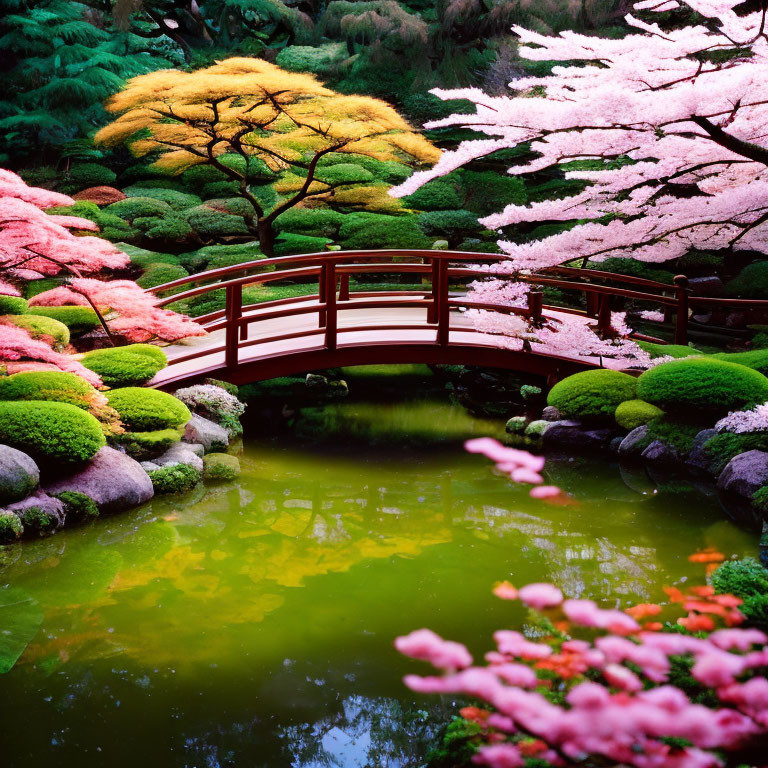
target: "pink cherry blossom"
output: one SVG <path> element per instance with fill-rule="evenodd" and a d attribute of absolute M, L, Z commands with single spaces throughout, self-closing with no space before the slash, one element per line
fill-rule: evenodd
<path fill-rule="evenodd" d="M 528 606 L 540 610 L 559 606 L 563 601 L 563 594 L 558 588 L 551 584 L 545 583 L 533 583 L 525 586 L 520 589 L 518 593 L 521 601 Z"/>
<path fill-rule="evenodd" d="M 429 661 L 435 666 L 444 669 L 459 669 L 472 665 L 472 657 L 463 645 L 450 641 L 446 641 L 428 629 L 422 629 L 396 639 L 395 647 L 402 653 L 413 658 Z"/>

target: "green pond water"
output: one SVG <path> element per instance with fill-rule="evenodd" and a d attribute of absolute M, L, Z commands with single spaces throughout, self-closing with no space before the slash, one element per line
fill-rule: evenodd
<path fill-rule="evenodd" d="M 7 768 L 121 766 L 209 768 L 279 766 L 372 768 L 419 765 L 438 729 L 456 711 L 453 701 L 409 694 L 400 681 L 403 674 L 421 667 L 395 654 L 393 637 L 424 625 L 467 644 L 477 655 L 490 648 L 494 629 L 525 623 L 521 608 L 491 596 L 494 581 L 557 581 L 570 596 L 589 596 L 617 606 L 662 598 L 661 585 L 703 578 L 702 566 L 688 562 L 690 552 L 713 545 L 728 556 L 755 552 L 755 537 L 726 521 L 714 497 L 672 483 L 656 494 L 648 479 L 601 460 L 550 461 L 545 473 L 572 496 L 569 505 L 555 505 L 529 499 L 527 491 L 495 473 L 487 460 L 462 452 L 460 438 L 499 430 L 498 424 L 474 420 L 444 398 L 386 402 L 350 402 L 319 409 L 306 417 L 327 439 L 320 441 L 257 436 L 253 423 L 241 457 L 243 476 L 238 482 L 199 489 L 184 497 L 156 499 L 139 510 L 0 551 L 0 646 L 31 637 L 16 665 L 0 678 L 0 766 Z"/>

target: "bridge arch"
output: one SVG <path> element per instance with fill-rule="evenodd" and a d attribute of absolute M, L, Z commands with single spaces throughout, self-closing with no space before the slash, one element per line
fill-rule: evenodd
<path fill-rule="evenodd" d="M 337 251 L 262 259 L 196 274 L 149 289 L 160 298 L 160 307 L 223 289 L 226 305 L 197 319 L 211 335 L 198 344 L 166 347 L 170 365 L 153 380 L 153 386 L 171 388 L 210 376 L 241 384 L 302 372 L 351 365 L 395 363 L 461 364 L 501 368 L 558 379 L 575 372 L 605 365 L 603 361 L 577 354 L 568 357 L 504 348 L 503 338 L 478 331 L 464 314 L 472 309 L 524 317 L 532 326 L 555 325 L 567 314 L 593 326 L 599 332 L 609 332 L 611 312 L 617 299 L 639 299 L 661 306 L 670 320 L 675 316 L 675 343 L 686 343 L 689 307 L 700 299 L 690 296 L 685 277 L 679 276 L 673 285 L 593 270 L 558 268 L 512 278 L 532 283 L 526 307 L 512 307 L 473 301 L 451 290 L 451 285 L 489 275 L 489 267 L 505 257 L 486 253 L 413 250 Z M 274 283 L 316 285 L 316 292 L 248 305 L 244 303 L 243 287 Z M 376 279 L 389 275 L 409 275 L 422 283 L 407 290 L 369 286 L 362 290 L 352 290 L 351 280 Z M 584 294 L 586 310 L 545 305 L 542 290 L 546 286 Z M 663 343 L 660 339 L 640 337 Z"/>

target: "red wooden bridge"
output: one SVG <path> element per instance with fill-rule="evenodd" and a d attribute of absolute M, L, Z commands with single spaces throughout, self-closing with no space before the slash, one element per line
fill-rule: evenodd
<path fill-rule="evenodd" d="M 579 354 L 579 349 L 566 357 L 527 350 L 513 351 L 503 347 L 498 337 L 476 329 L 464 313 L 468 308 L 522 316 L 535 326 L 558 324 L 566 313 L 605 332 L 609 329 L 611 312 L 619 300 L 639 300 L 663 307 L 668 320 L 675 318 L 675 343 L 687 342 L 689 308 L 699 303 L 766 304 L 690 296 L 685 276 L 677 276 L 674 285 L 594 270 L 554 268 L 542 273 L 511 277 L 531 283 L 527 307 L 512 307 L 473 301 L 451 289 L 489 274 L 482 268 L 505 257 L 483 253 L 412 250 L 328 252 L 262 259 L 192 275 L 149 289 L 161 298 L 161 306 L 217 291 L 225 291 L 225 308 L 196 318 L 210 332 L 207 337 L 165 348 L 170 364 L 152 381 L 154 386 L 166 388 L 210 376 L 241 384 L 322 369 L 354 365 L 400 363 L 455 364 L 495 367 L 544 376 L 552 381 L 585 369 L 610 366 L 612 361 Z M 316 283 L 317 293 L 244 305 L 243 287 L 277 283 L 286 284 Z M 386 275 L 409 276 L 422 284 L 399 290 L 351 290 L 350 279 L 379 278 Z M 586 310 L 544 305 L 543 287 L 584 294 Z M 662 343 L 660 339 L 637 336 Z"/>

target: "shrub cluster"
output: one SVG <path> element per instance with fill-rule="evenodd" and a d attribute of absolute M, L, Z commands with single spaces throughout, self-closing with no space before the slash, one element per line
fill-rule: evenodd
<path fill-rule="evenodd" d="M 188 465 L 180 463 L 149 471 L 148 474 L 152 482 L 155 494 L 177 494 L 189 491 L 200 481 L 201 475 L 198 470 Z"/>
<path fill-rule="evenodd" d="M 604 420 L 613 419 L 617 408 L 623 401 L 635 399 L 637 388 L 637 379 L 625 373 L 607 369 L 600 369 L 574 374 L 559 382 L 550 390 L 547 400 L 548 405 L 555 406 L 565 417 L 588 420 Z"/>
<path fill-rule="evenodd" d="M 43 401 L 23 401 L 19 402 L 0 402 L 0 443 L 4 443 L 23 451 L 38 459 L 60 462 L 78 462 L 90 459 L 105 445 L 105 438 L 100 424 L 92 415 L 75 406 L 66 403 Z"/>
<path fill-rule="evenodd" d="M 107 398 L 110 406 L 118 412 L 126 428 L 133 431 L 154 431 L 180 428 L 190 420 L 191 414 L 186 405 L 173 396 L 161 391 L 136 387 L 126 387 L 107 392 Z"/>
<path fill-rule="evenodd" d="M 167 365 L 167 358 L 159 347 L 148 344 L 133 344 L 122 347 L 106 348 L 92 351 L 85 354 L 82 360 L 82 364 L 99 375 L 106 386 L 112 387 L 133 386 L 144 384 L 150 380 Z"/>
<path fill-rule="evenodd" d="M 68 305 L 61 306 L 34 306 L 33 311 L 35 316 L 51 318 L 65 325 L 71 333 L 78 334 L 85 333 L 97 328 L 100 324 L 97 314 L 90 306 Z"/>

